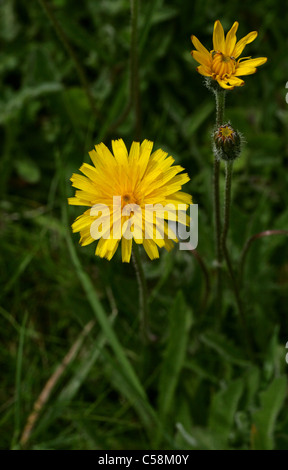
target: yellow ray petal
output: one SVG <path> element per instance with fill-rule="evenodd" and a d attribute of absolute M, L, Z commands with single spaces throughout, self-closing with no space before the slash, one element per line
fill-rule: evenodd
<path fill-rule="evenodd" d="M 95 253 L 98 256 L 102 258 L 106 257 L 106 254 L 108 250 L 110 240 L 109 239 L 105 239 L 101 238 L 98 242 Z"/>
<path fill-rule="evenodd" d="M 167 251 L 170 252 L 174 247 L 173 241 L 169 239 L 165 239 L 165 246 L 164 246 Z"/>
<path fill-rule="evenodd" d="M 151 260 L 158 258 L 159 258 L 159 252 L 157 247 L 154 241 L 147 239 L 149 240 L 144 239 L 143 242 L 143 246 L 146 252 Z"/>
<path fill-rule="evenodd" d="M 250 75 L 256 73 L 257 69 L 252 67 L 247 67 L 244 66 L 240 67 L 236 70 L 235 75 L 236 76 Z"/>
<path fill-rule="evenodd" d="M 108 148 L 104 143 L 100 143 L 100 144 L 95 145 L 95 150 L 93 150 L 89 153 L 90 157 L 96 168 L 102 168 L 108 169 L 115 168 L 116 163 L 115 159 L 112 154 Z"/>
<path fill-rule="evenodd" d="M 208 60 L 210 57 L 210 53 L 194 35 L 192 35 L 191 38 L 192 42 L 196 49 L 198 51 L 204 55 L 207 56 Z"/>
<path fill-rule="evenodd" d="M 163 162 L 168 155 L 169 154 L 161 149 L 158 149 L 151 154 L 150 162 L 151 164 L 155 162 L 156 160 L 159 165 L 162 161 Z"/>
<path fill-rule="evenodd" d="M 146 170 L 151 153 L 153 146 L 153 142 L 152 142 L 148 140 L 144 140 L 140 148 L 139 167 L 139 179 L 141 180 Z"/>
<path fill-rule="evenodd" d="M 201 65 L 199 66 L 198 66 L 196 70 L 202 75 L 207 77 L 211 77 L 212 75 L 208 68 L 209 67 L 203 66 L 205 65 Z"/>
<path fill-rule="evenodd" d="M 239 41 L 237 42 L 235 47 L 231 55 L 235 58 L 239 57 L 247 44 L 248 44 L 255 40 L 258 34 L 256 31 L 253 31 L 248 34 Z"/>
<path fill-rule="evenodd" d="M 132 238 L 129 240 L 123 237 L 121 241 L 121 246 L 122 262 L 128 262 L 129 264 L 130 260 L 132 251 Z"/>
<path fill-rule="evenodd" d="M 119 244 L 119 240 L 115 240 L 114 242 L 114 246 L 111 242 L 110 244 L 109 247 L 109 251 L 108 249 L 106 253 L 106 258 L 109 260 L 111 260 L 115 253 L 117 249 Z"/>
<path fill-rule="evenodd" d="M 83 191 L 80 190 L 75 192 L 75 197 L 80 200 L 87 203 L 87 205 L 92 206 L 93 204 L 93 198 L 95 197 L 90 194 L 86 193 Z"/>
<path fill-rule="evenodd" d="M 117 139 L 119 140 L 112 140 L 112 147 L 114 156 L 116 160 L 119 165 L 127 166 L 128 162 L 128 154 L 126 146 L 123 140 L 121 139 Z"/>
<path fill-rule="evenodd" d="M 208 58 L 206 55 L 201 52 L 194 50 L 191 52 L 192 57 L 199 63 L 208 67 L 210 67 L 211 63 L 211 59 L 209 55 Z"/>
<path fill-rule="evenodd" d="M 77 197 L 71 197 L 69 198 L 68 199 L 68 204 L 71 205 L 88 206 L 89 206 L 91 207 L 92 203 L 85 200 L 83 200 Z"/>
<path fill-rule="evenodd" d="M 250 67 L 254 68 L 262 65 L 267 62 L 267 58 L 265 57 L 259 57 L 261 58 L 256 58 L 243 61 L 242 60 L 239 64 L 239 68 L 244 67 Z"/>
<path fill-rule="evenodd" d="M 73 174 L 70 180 L 72 182 L 72 186 L 82 190 L 90 193 L 93 194 L 96 190 L 95 186 L 92 183 L 88 178 L 82 175 L 77 174 Z"/>
<path fill-rule="evenodd" d="M 96 219 L 86 215 L 81 215 L 73 222 L 72 227 L 72 231 L 75 233 L 80 231 L 86 228 L 90 230 L 91 223 Z"/>
<path fill-rule="evenodd" d="M 79 242 L 81 245 L 82 246 L 87 246 L 95 241 L 91 236 L 86 237 L 82 237 L 82 235 L 79 241 Z"/>
<path fill-rule="evenodd" d="M 90 234 L 90 224 L 89 226 L 84 228 L 80 233 L 81 238 L 80 238 L 79 242 L 81 245 L 82 246 L 86 246 L 94 242 L 95 240 Z"/>
<path fill-rule="evenodd" d="M 165 220 L 164 224 L 165 238 L 164 236 L 165 246 L 168 239 L 177 242 L 178 240 L 176 235 L 173 230 L 169 225 Z"/>
<path fill-rule="evenodd" d="M 230 85 L 235 86 L 242 86 L 244 85 L 244 81 L 242 79 L 235 77 L 231 77 L 228 81 Z"/>
<path fill-rule="evenodd" d="M 171 167 L 164 174 L 162 173 L 157 177 L 153 180 L 148 181 L 144 178 L 143 183 L 141 186 L 141 190 L 146 193 L 144 194 L 149 194 L 156 189 L 161 187 L 168 183 L 171 179 L 179 173 L 185 170 L 184 169 L 184 168 L 179 165 Z"/>
<path fill-rule="evenodd" d="M 182 186 L 183 185 L 189 181 L 190 181 L 190 179 L 187 173 L 183 173 L 183 174 L 178 175 L 171 179 L 168 186 L 162 189 L 164 189 L 164 193 L 165 195 L 169 195 L 174 193 L 180 190 Z"/>
<path fill-rule="evenodd" d="M 192 196 L 189 194 L 182 191 L 180 191 L 173 194 L 172 193 L 169 197 L 170 200 L 178 204 L 179 203 L 183 203 L 188 205 L 192 204 Z"/>
<path fill-rule="evenodd" d="M 140 152 L 140 143 L 138 142 L 133 142 L 130 149 L 129 156 L 129 165 L 132 166 L 139 160 Z"/>
<path fill-rule="evenodd" d="M 86 176 L 90 179 L 92 179 L 96 177 L 98 173 L 97 172 L 96 168 L 89 164 L 85 163 L 82 163 L 84 164 L 80 167 L 80 171 Z"/>
<path fill-rule="evenodd" d="M 232 89 L 235 87 L 233 86 L 228 84 L 227 81 L 228 80 L 225 80 L 217 79 L 218 84 L 223 88 L 226 89 Z"/>
<path fill-rule="evenodd" d="M 152 222 L 151 222 L 146 219 L 145 222 L 144 226 L 145 236 L 146 238 L 154 241 L 159 247 L 163 247 L 164 245 L 164 221 L 163 219 L 163 223 L 159 222 L 158 221 L 158 226 Z M 162 234 L 162 230 L 163 228 L 163 232 Z"/>
<path fill-rule="evenodd" d="M 231 56 L 235 46 L 236 42 L 236 34 L 239 24 L 238 22 L 234 22 L 233 26 L 232 27 L 227 34 L 226 39 L 226 55 Z"/>
<path fill-rule="evenodd" d="M 218 20 L 217 20 L 214 25 L 213 38 L 213 49 L 216 51 L 224 52 L 225 50 L 225 44 L 224 31 L 221 22 Z"/>

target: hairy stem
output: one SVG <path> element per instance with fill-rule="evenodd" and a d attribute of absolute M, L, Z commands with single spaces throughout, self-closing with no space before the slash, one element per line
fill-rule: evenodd
<path fill-rule="evenodd" d="M 220 189 L 219 185 L 220 175 L 220 163 L 215 153 L 214 158 L 213 183 L 214 211 L 214 224 L 215 230 L 216 252 L 216 273 L 217 277 L 216 284 L 217 300 L 218 320 L 221 316 L 222 304 L 222 276 L 221 265 L 222 261 L 221 242 L 221 227 L 220 204 Z M 225 103 L 225 91 L 215 91 L 216 105 L 216 127 L 218 127 L 222 124 L 224 119 Z"/>
<path fill-rule="evenodd" d="M 245 313 L 242 302 L 239 288 L 230 257 L 229 252 L 227 248 L 227 237 L 229 229 L 230 219 L 231 195 L 232 176 L 233 168 L 233 161 L 227 161 L 226 164 L 225 187 L 224 217 L 223 231 L 221 237 L 221 249 L 226 262 L 227 267 L 231 280 L 232 287 L 234 294 L 235 299 L 238 309 L 239 313 L 239 317 L 243 331 L 248 354 L 252 359 L 252 350 L 249 332 L 247 326 L 246 318 Z"/>
<path fill-rule="evenodd" d="M 151 339 L 149 332 L 148 325 L 148 299 L 147 286 L 144 272 L 138 247 L 136 243 L 133 243 L 132 257 L 135 269 L 138 284 L 139 294 L 139 302 L 140 324 L 140 330 L 142 339 L 144 343 Z"/>
<path fill-rule="evenodd" d="M 215 90 L 216 106 L 216 125 L 217 127 L 221 126 L 224 122 L 225 103 L 226 93 L 224 90 L 217 90 L 216 92 Z"/>

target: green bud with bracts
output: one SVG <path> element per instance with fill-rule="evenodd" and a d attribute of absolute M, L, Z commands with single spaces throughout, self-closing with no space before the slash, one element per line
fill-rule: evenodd
<path fill-rule="evenodd" d="M 213 133 L 213 149 L 216 156 L 218 160 L 231 161 L 235 160 L 240 155 L 242 139 L 240 134 L 236 129 L 235 131 L 229 122 L 218 127 Z"/>

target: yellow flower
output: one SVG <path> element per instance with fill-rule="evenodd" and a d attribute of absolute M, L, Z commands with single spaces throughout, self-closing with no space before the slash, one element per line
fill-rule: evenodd
<path fill-rule="evenodd" d="M 179 217 L 178 209 L 174 213 L 174 220 L 172 207 L 184 209 L 185 222 L 187 226 L 186 210 L 192 199 L 190 195 L 181 191 L 182 185 L 189 181 L 188 173 L 181 173 L 184 169 L 178 165 L 173 165 L 174 159 L 161 149 L 152 152 L 153 142 L 144 139 L 141 145 L 138 141 L 132 143 L 129 153 L 122 139 L 112 141 L 113 155 L 103 143 L 98 144 L 89 154 L 94 166 L 84 163 L 79 170 L 86 176 L 73 174 L 71 178 L 72 185 L 78 189 L 73 197 L 68 199 L 69 204 L 87 206 L 91 208 L 78 217 L 72 225 L 73 232 L 80 232 L 80 243 L 85 246 L 99 239 L 95 254 L 103 258 L 111 259 L 116 251 L 121 239 L 122 262 L 130 262 L 132 247 L 132 238 L 138 244 L 142 244 L 150 259 L 159 258 L 158 247 L 164 247 L 169 251 L 178 240 L 167 220 L 178 221 Z M 162 215 L 152 209 L 156 203 L 166 208 Z"/>
<path fill-rule="evenodd" d="M 225 89 L 232 89 L 236 86 L 242 86 L 245 82 L 238 76 L 249 75 L 255 73 L 258 66 L 262 65 L 267 61 L 266 57 L 252 59 L 249 57 L 238 59 L 246 45 L 255 40 L 258 34 L 256 31 L 250 33 L 237 42 L 236 34 L 238 27 L 238 22 L 234 22 L 232 27 L 225 37 L 223 28 L 219 20 L 214 23 L 213 42 L 213 49 L 209 52 L 193 34 L 191 37 L 192 42 L 196 49 L 191 52 L 195 60 L 202 65 L 197 67 L 197 71 L 202 75 L 217 81 L 220 86 Z"/>

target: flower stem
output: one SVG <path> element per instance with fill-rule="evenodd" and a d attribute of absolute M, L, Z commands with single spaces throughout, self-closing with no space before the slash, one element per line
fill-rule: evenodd
<path fill-rule="evenodd" d="M 147 286 L 143 268 L 139 251 L 139 249 L 136 243 L 133 243 L 132 257 L 135 269 L 138 284 L 139 294 L 139 300 L 140 322 L 140 330 L 142 339 L 144 343 L 145 343 L 152 339 L 152 337 L 149 332 L 148 325 L 148 313 L 147 290 Z"/>
<path fill-rule="evenodd" d="M 222 125 L 224 121 L 225 104 L 226 92 L 223 90 L 217 90 L 215 91 L 216 103 L 216 126 L 218 127 Z"/>
<path fill-rule="evenodd" d="M 226 168 L 225 181 L 225 190 L 224 213 L 224 222 L 223 229 L 221 237 L 221 244 L 222 250 L 226 247 L 226 243 L 229 227 L 230 221 L 230 217 L 231 195 L 232 177 L 233 165 L 233 161 L 228 161 L 227 160 L 225 170 Z"/>
<path fill-rule="evenodd" d="M 232 176 L 233 168 L 233 161 L 226 161 L 225 188 L 224 216 L 223 230 L 221 237 L 221 249 L 225 259 L 227 267 L 231 280 L 233 290 L 236 302 L 238 308 L 240 321 L 243 331 L 248 354 L 252 359 L 252 350 L 249 332 L 248 331 L 245 313 L 243 306 L 237 281 L 232 265 L 229 253 L 227 247 L 227 237 L 229 229 L 230 219 L 231 195 Z"/>
<path fill-rule="evenodd" d="M 216 270 L 217 279 L 216 281 L 217 285 L 216 289 L 217 295 L 217 301 L 218 319 L 222 318 L 221 317 L 222 303 L 222 278 L 221 265 L 222 261 L 221 242 L 221 228 L 220 205 L 220 190 L 219 186 L 220 172 L 220 163 L 215 153 L 214 158 L 213 183 L 214 207 L 214 225 L 215 229 L 216 251 L 216 259 L 217 265 Z M 216 127 L 218 127 L 222 124 L 224 119 L 225 103 L 225 91 L 219 91 L 215 91 L 216 105 Z"/>

